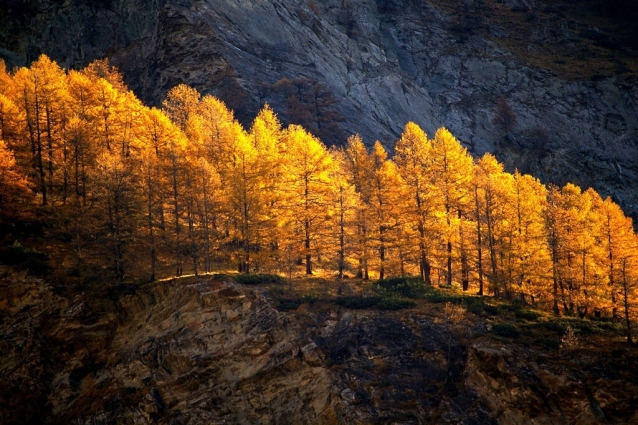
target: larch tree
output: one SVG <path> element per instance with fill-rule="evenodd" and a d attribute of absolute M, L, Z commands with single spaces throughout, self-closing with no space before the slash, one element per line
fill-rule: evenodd
<path fill-rule="evenodd" d="M 234 140 L 242 134 L 243 130 L 241 126 L 235 119 L 232 112 L 226 106 L 222 101 L 210 95 L 206 95 L 201 99 L 196 116 L 196 121 L 190 121 L 189 131 L 195 131 L 205 149 L 205 156 L 208 162 L 214 165 L 218 170 L 222 170 L 230 161 L 232 153 L 232 147 Z M 189 136 L 190 140 L 194 137 Z"/>
<path fill-rule="evenodd" d="M 611 314 L 614 319 L 618 318 L 619 301 L 619 295 L 621 283 L 623 279 L 623 265 L 624 259 L 631 257 L 627 249 L 632 246 L 632 237 L 634 234 L 631 219 L 627 218 L 619 206 L 608 197 L 598 207 L 601 220 L 600 232 L 598 240 L 604 248 L 603 253 L 603 257 L 601 262 L 606 276 L 605 282 L 607 286 L 608 305 L 611 310 Z"/>
<path fill-rule="evenodd" d="M 112 262 L 112 268 L 115 280 L 119 283 L 124 281 L 132 242 L 135 238 L 138 227 L 137 218 L 139 217 L 138 210 L 139 205 L 136 185 L 139 180 L 136 174 L 136 166 L 131 157 L 123 156 L 120 151 L 111 152 L 107 150 L 98 157 L 94 178 L 96 186 L 95 198 L 98 206 L 94 211 L 101 225 L 101 230 L 105 237 L 105 245 L 107 256 Z"/>
<path fill-rule="evenodd" d="M 339 294 L 342 290 L 342 281 L 347 264 L 347 261 L 353 251 L 356 228 L 357 209 L 360 202 L 359 196 L 354 187 L 351 183 L 347 169 L 347 159 L 343 149 L 332 149 L 331 153 L 334 165 L 331 169 L 329 177 L 332 182 L 332 190 L 330 201 L 329 215 L 330 217 L 328 225 L 329 235 L 333 241 L 331 246 L 336 246 L 337 258 L 337 275 L 340 281 Z"/>
<path fill-rule="evenodd" d="M 184 84 L 180 84 L 169 91 L 163 102 L 163 110 L 170 119 L 175 128 L 168 140 L 167 149 L 167 168 L 170 175 L 170 196 L 172 205 L 173 225 L 173 247 L 175 254 L 175 262 L 176 276 L 182 276 L 184 269 L 184 256 L 186 245 L 186 238 L 190 244 L 187 250 L 191 252 L 195 270 L 197 263 L 197 254 L 194 242 L 192 215 L 193 200 L 191 190 L 193 182 L 192 170 L 189 163 L 188 148 L 190 144 L 188 138 L 188 125 L 198 112 L 199 107 L 200 95 L 195 89 Z M 184 218 L 187 226 L 186 235 L 184 234 L 183 223 Z"/>
<path fill-rule="evenodd" d="M 550 259 L 545 236 L 543 222 L 543 217 L 546 199 L 546 188 L 539 180 L 529 175 L 521 174 L 517 170 L 513 176 L 513 216 L 514 229 L 511 247 L 512 269 L 511 273 L 513 281 L 522 295 L 529 295 L 532 304 L 541 297 L 543 289 L 547 283 L 546 271 L 550 269 Z"/>
<path fill-rule="evenodd" d="M 164 110 L 176 126 L 183 131 L 186 131 L 189 119 L 192 115 L 196 114 L 199 108 L 200 96 L 199 92 L 195 89 L 185 84 L 181 84 L 169 90 L 162 104 Z"/>
<path fill-rule="evenodd" d="M 29 210 L 28 206 L 32 201 L 32 195 L 27 178 L 22 173 L 16 164 L 13 152 L 9 149 L 4 141 L 0 138 L 0 231 L 7 226 L 12 226 L 15 221 L 26 216 Z"/>
<path fill-rule="evenodd" d="M 370 206 L 372 193 L 371 192 L 371 180 L 372 160 L 365 145 L 359 135 L 354 135 L 348 138 L 347 145 L 345 149 L 345 156 L 350 182 L 355 188 L 361 201 L 357 213 L 357 237 L 356 248 L 358 260 L 358 270 L 357 277 L 367 280 L 369 279 L 369 270 L 371 230 L 371 213 Z"/>
<path fill-rule="evenodd" d="M 379 279 L 385 279 L 389 251 L 398 245 L 400 229 L 404 226 L 402 214 L 405 197 L 404 183 L 394 162 L 388 159 L 388 153 L 378 140 L 374 145 L 371 153 L 372 167 L 370 186 L 371 193 L 370 200 L 370 206 L 373 224 L 372 235 L 375 247 L 378 251 L 378 273 Z"/>
<path fill-rule="evenodd" d="M 497 101 L 492 122 L 495 126 L 499 128 L 502 132 L 506 134 L 511 132 L 516 126 L 517 118 L 512 108 L 509 103 L 505 98 L 501 97 Z"/>
<path fill-rule="evenodd" d="M 287 202 L 289 230 L 298 236 L 302 245 L 301 253 L 305 260 L 306 274 L 312 275 L 314 267 L 313 259 L 322 253 L 319 246 L 322 237 L 326 232 L 326 228 L 329 218 L 328 212 L 330 195 L 332 189 L 331 170 L 334 165 L 331 156 L 325 146 L 316 138 L 297 125 L 292 125 L 287 128 L 285 139 L 285 166 L 284 177 L 290 197 Z"/>
<path fill-rule="evenodd" d="M 166 172 L 165 162 L 169 151 L 170 139 L 175 136 L 176 130 L 166 115 L 155 107 L 143 110 L 141 124 L 138 128 L 136 136 L 140 142 L 140 189 L 145 200 L 146 230 L 150 261 L 150 280 L 155 280 L 159 261 L 159 253 L 161 245 L 161 241 L 166 239 L 166 221 L 164 213 L 166 199 L 168 198 L 166 187 L 169 183 L 170 174 Z"/>
<path fill-rule="evenodd" d="M 544 218 L 548 247 L 550 251 L 552 266 L 552 288 L 551 292 L 552 308 L 555 315 L 561 314 L 559 305 L 563 299 L 558 291 L 562 286 L 562 273 L 561 262 L 563 258 L 562 248 L 564 243 L 563 238 L 565 234 L 562 227 L 563 220 L 561 219 L 562 211 L 562 198 L 560 189 L 556 186 L 550 184 L 547 194 L 547 205 Z"/>
<path fill-rule="evenodd" d="M 260 111 L 253 122 L 248 137 L 250 142 L 259 155 L 258 164 L 260 171 L 260 201 L 264 208 L 260 223 L 257 228 L 256 239 L 255 266 L 259 268 L 263 265 L 269 264 L 276 260 L 279 254 L 279 244 L 282 216 L 286 198 L 293 195 L 288 189 L 283 170 L 286 152 L 284 131 L 279 120 L 273 110 L 266 104 Z"/>
<path fill-rule="evenodd" d="M 465 212 L 469 212 L 470 194 L 470 185 L 473 169 L 473 161 L 467 151 L 447 129 L 442 128 L 436 131 L 433 141 L 431 153 L 432 159 L 428 172 L 431 182 L 435 186 L 438 200 L 443 209 L 443 232 L 446 248 L 446 285 L 451 286 L 453 279 L 453 246 L 455 242 L 462 246 L 462 242 L 459 237 L 459 232 L 461 220 Z M 464 252 L 460 252 L 461 266 L 464 272 L 467 267 L 467 260 Z"/>
<path fill-rule="evenodd" d="M 175 255 L 175 264 L 176 276 L 180 276 L 183 274 L 184 260 L 183 256 L 184 252 L 183 217 L 185 207 L 184 202 L 185 181 L 189 166 L 186 154 L 186 149 L 188 142 L 184 134 L 178 128 L 173 127 L 166 146 L 166 154 L 165 169 L 168 176 L 169 184 L 168 197 L 171 203 L 173 226 L 173 248 Z"/>
<path fill-rule="evenodd" d="M 430 242 L 430 229 L 434 216 L 434 204 L 430 201 L 433 195 L 427 174 L 430 164 L 432 146 L 425 133 L 417 124 L 410 122 L 406 125 L 401 137 L 395 146 L 395 159 L 408 191 L 408 204 L 406 209 L 409 225 L 416 230 L 418 245 L 419 273 L 422 280 L 431 286 L 431 266 L 429 258 L 431 250 L 429 246 Z"/>
<path fill-rule="evenodd" d="M 484 272 L 489 280 L 491 290 L 498 295 L 499 290 L 503 283 L 499 258 L 500 245 L 502 241 L 500 237 L 500 226 L 506 215 L 507 191 L 508 185 L 504 182 L 506 176 L 503 170 L 503 165 L 496 160 L 493 155 L 487 153 L 477 161 L 474 175 L 475 181 L 474 213 L 477 225 L 477 249 L 479 276 Z M 487 251 L 488 266 L 486 270 L 482 262 L 483 256 L 483 247 Z"/>
<path fill-rule="evenodd" d="M 620 302 L 622 306 L 626 337 L 629 344 L 633 344 L 633 328 L 632 326 L 636 319 L 636 307 L 638 304 L 638 257 L 636 253 L 638 252 L 638 238 L 635 233 L 629 236 L 623 255 L 621 257 L 621 269 L 619 287 L 620 291 Z"/>
<path fill-rule="evenodd" d="M 110 64 L 109 60 L 105 58 L 106 59 L 97 59 L 92 62 L 81 71 L 88 78 L 93 81 L 97 81 L 101 79 L 105 80 L 118 91 L 123 93 L 129 91 L 123 80 L 123 76 L 118 69 Z"/>
<path fill-rule="evenodd" d="M 41 124 L 42 108 L 40 100 L 37 94 L 40 92 L 41 82 L 36 74 L 33 74 L 28 68 L 21 68 L 14 73 L 13 79 L 16 86 L 17 101 L 24 112 L 25 127 L 27 131 L 31 157 L 32 168 L 31 173 L 34 177 L 34 181 L 37 182 L 36 186 L 41 196 L 41 202 L 43 206 L 48 204 L 46 180 L 45 179 L 45 162 L 44 158 L 43 141 L 45 132 Z"/>
<path fill-rule="evenodd" d="M 301 125 L 313 135 L 331 143 L 336 143 L 344 137 L 337 123 L 344 121 L 344 116 L 335 108 L 338 101 L 332 92 L 328 87 L 314 79 L 303 77 L 291 79 L 283 78 L 273 85 L 274 91 L 283 94 L 286 106 L 285 117 L 289 123 Z"/>
<path fill-rule="evenodd" d="M 261 249 L 258 245 L 267 229 L 273 224 L 267 204 L 268 194 L 262 189 L 271 183 L 267 181 L 270 171 L 262 160 L 259 152 L 247 134 L 241 133 L 233 142 L 231 158 L 224 170 L 223 179 L 226 214 L 229 220 L 229 235 L 234 246 L 234 256 L 240 272 L 249 273 L 255 266 L 255 255 Z"/>
<path fill-rule="evenodd" d="M 246 133 L 223 102 L 183 85 L 170 91 L 162 110 L 147 108 L 124 85 L 121 74 L 104 60 L 94 62 L 82 71 L 65 71 L 43 55 L 29 67 L 8 72 L 0 60 L 0 228 L 9 233 L 20 220 L 31 220 L 43 210 L 59 227 L 52 229 L 73 245 L 73 275 L 80 278 L 89 267 L 110 268 L 116 282 L 124 282 L 137 274 L 133 265 L 142 260 L 152 280 L 164 274 L 162 264 L 174 263 L 176 275 L 182 274 L 191 260 L 193 272 L 211 271 L 213 261 L 236 261 L 239 272 L 275 269 L 288 258 L 289 274 L 295 265 L 305 265 L 306 274 L 330 266 L 341 280 L 352 267 L 363 280 L 378 273 L 379 278 L 416 271 L 430 285 L 434 269 L 448 286 L 458 282 L 465 291 L 476 276 L 480 295 L 485 293 L 484 278 L 493 294 L 551 307 L 556 314 L 605 315 L 623 322 L 628 342 L 633 342 L 638 292 L 638 241 L 631 221 L 613 201 L 571 184 L 548 188 L 529 175 L 505 173 L 502 165 L 489 153 L 474 163 L 460 144 L 446 129 L 439 129 L 431 141 L 415 123 L 407 123 L 391 161 L 379 142 L 369 151 L 359 136 L 351 136 L 345 148 L 329 151 L 311 132 L 321 134 L 329 127 L 331 100 L 311 81 L 282 82 L 291 107 L 308 122 L 308 129 L 293 125 L 284 131 L 275 113 L 266 105 Z M 516 121 L 505 103 L 500 101 L 494 123 L 503 132 L 512 131 Z"/>
<path fill-rule="evenodd" d="M 23 110 L 19 108 L 14 101 L 15 93 L 12 94 L 13 84 L 10 79 L 6 84 L 9 84 L 3 88 L 5 93 L 0 92 L 0 139 L 4 140 L 12 149 L 20 149 L 22 144 L 20 139 L 24 136 L 20 123 L 24 121 Z M 27 164 L 29 160 L 21 162 Z M 22 156 L 28 153 L 25 151 Z"/>
<path fill-rule="evenodd" d="M 41 115 L 35 117 L 40 122 L 35 126 L 41 129 L 41 135 L 43 146 L 47 180 L 47 191 L 50 195 L 54 195 L 54 190 L 63 185 L 63 201 L 65 201 L 68 177 L 65 168 L 68 153 L 65 141 L 65 128 L 68 115 L 68 95 L 66 74 L 58 65 L 44 55 L 31 65 L 31 71 L 34 84 L 34 98 L 38 100 L 38 110 Z M 63 182 L 59 182 L 60 179 L 56 179 L 53 172 L 62 169 L 64 175 Z"/>

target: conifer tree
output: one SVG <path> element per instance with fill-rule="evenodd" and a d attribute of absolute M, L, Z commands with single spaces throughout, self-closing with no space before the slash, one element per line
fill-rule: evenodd
<path fill-rule="evenodd" d="M 0 226 L 4 227 L 12 225 L 16 219 L 17 220 L 27 215 L 28 211 L 28 206 L 32 199 L 32 193 L 29 187 L 28 181 L 16 164 L 13 152 L 9 149 L 4 141 L 0 138 Z"/>
<path fill-rule="evenodd" d="M 356 248 L 358 260 L 358 268 L 357 277 L 365 280 L 369 280 L 370 239 L 371 241 L 371 213 L 370 206 L 372 193 L 370 184 L 371 180 L 372 161 L 369 155 L 368 151 L 359 135 L 354 135 L 348 138 L 345 154 L 348 174 L 349 174 L 350 182 L 355 188 L 361 201 L 357 213 L 357 237 Z"/>
<path fill-rule="evenodd" d="M 442 207 L 443 221 L 443 236 L 446 247 L 446 285 L 451 286 L 453 279 L 453 245 L 458 239 L 460 224 L 459 215 L 463 216 L 463 211 L 469 211 L 470 199 L 470 184 L 472 176 L 473 162 L 468 153 L 447 129 L 441 128 L 436 133 L 432 143 L 432 161 L 429 168 L 428 173 L 436 189 L 436 203 Z"/>
<path fill-rule="evenodd" d="M 126 268 L 130 255 L 131 244 L 135 237 L 138 227 L 136 220 L 138 216 L 138 204 L 136 185 L 138 178 L 135 174 L 136 167 L 132 158 L 124 156 L 119 151 L 111 152 L 106 150 L 98 158 L 94 178 L 96 185 L 95 199 L 98 207 L 94 211 L 101 226 L 101 230 L 105 237 L 105 245 L 107 256 L 112 262 L 112 268 L 115 280 L 119 283 L 123 282 L 125 278 Z"/>
<path fill-rule="evenodd" d="M 379 279 L 384 279 L 386 273 L 388 252 L 398 244 L 399 229 L 403 226 L 401 214 L 405 196 L 404 184 L 395 164 L 387 158 L 387 153 L 378 140 L 372 148 L 371 156 L 372 162 L 370 207 L 372 214 L 373 229 L 372 233 L 375 247 L 378 251 L 379 273 Z"/>
<path fill-rule="evenodd" d="M 490 289 L 498 295 L 500 288 L 503 284 L 503 278 L 498 255 L 502 240 L 499 233 L 499 225 L 503 222 L 508 199 L 503 189 L 508 186 L 504 182 L 505 176 L 502 165 L 490 154 L 486 154 L 477 161 L 474 177 L 476 179 L 475 208 L 481 208 L 481 211 L 475 211 L 478 218 L 477 225 L 479 237 L 481 244 L 477 244 L 477 249 L 480 255 L 484 246 L 486 250 L 488 265 L 486 273 L 490 283 Z"/>
<path fill-rule="evenodd" d="M 322 253 L 319 247 L 321 236 L 325 234 L 329 217 L 328 212 L 331 187 L 330 173 L 333 166 L 332 158 L 323 144 L 299 126 L 292 125 L 287 128 L 285 139 L 285 169 L 284 173 L 287 189 L 291 196 L 288 200 L 288 222 L 291 230 L 298 235 L 302 246 L 301 252 L 305 260 L 305 272 L 309 275 L 313 274 L 313 259 Z"/>
<path fill-rule="evenodd" d="M 432 146 L 426 135 L 415 123 L 410 122 L 406 125 L 400 140 L 395 145 L 395 159 L 408 191 L 408 201 L 407 210 L 408 222 L 416 231 L 418 243 L 419 273 L 422 279 L 429 285 L 431 284 L 431 266 L 429 258 L 430 252 L 431 224 L 434 218 L 434 205 L 432 201 L 433 192 L 427 175 L 430 165 Z"/>
<path fill-rule="evenodd" d="M 357 208 L 360 203 L 359 196 L 350 181 L 347 169 L 347 159 L 343 149 L 332 149 L 331 153 L 334 165 L 330 171 L 329 179 L 333 182 L 330 200 L 328 231 L 328 235 L 333 241 L 331 245 L 337 246 L 337 275 L 340 281 L 339 293 L 341 293 L 341 286 L 348 259 L 354 248 L 354 242 L 356 231 L 356 226 Z"/>

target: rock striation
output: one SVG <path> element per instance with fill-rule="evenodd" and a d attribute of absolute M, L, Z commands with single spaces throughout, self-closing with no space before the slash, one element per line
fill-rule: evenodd
<path fill-rule="evenodd" d="M 287 424 L 310 423 L 358 424 L 387 423 L 416 424 L 431 423 L 478 424 L 632 424 L 638 420 L 635 406 L 638 401 L 638 355 L 626 349 L 606 353 L 574 349 L 552 356 L 537 348 L 528 349 L 481 336 L 486 324 L 478 320 L 452 326 L 444 316 L 415 310 L 401 312 L 351 311 L 320 303 L 291 312 L 276 311 L 271 293 L 259 288 L 211 278 L 189 278 L 153 283 L 141 287 L 124 285 L 106 290 L 73 291 L 74 296 L 34 278 L 2 271 L 1 290 L 7 295 L 0 303 L 0 421 L 4 424 L 146 424 Z"/>

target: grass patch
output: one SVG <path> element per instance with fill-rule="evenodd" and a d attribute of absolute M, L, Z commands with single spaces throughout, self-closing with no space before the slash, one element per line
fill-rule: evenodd
<path fill-rule="evenodd" d="M 478 297 L 467 295 L 456 295 L 448 294 L 436 289 L 432 288 L 423 298 L 432 303 L 450 303 L 458 305 L 463 305 L 467 311 L 479 316 L 497 316 L 502 311 L 497 307 L 486 302 L 487 298 L 483 297 Z"/>
<path fill-rule="evenodd" d="M 496 335 L 501 337 L 510 338 L 516 338 L 520 337 L 521 333 L 519 329 L 515 325 L 508 323 L 497 323 L 493 325 L 491 332 Z"/>
<path fill-rule="evenodd" d="M 385 279 L 374 282 L 373 286 L 374 292 L 383 297 L 391 297 L 393 296 L 416 299 L 422 298 L 433 289 L 429 287 L 418 277 L 397 277 L 395 278 Z"/>
<path fill-rule="evenodd" d="M 277 301 L 276 308 L 279 311 L 290 311 L 295 310 L 303 304 L 309 304 L 311 305 L 320 300 L 318 296 L 312 295 L 303 295 L 302 297 L 294 298 L 282 298 Z"/>
<path fill-rule="evenodd" d="M 336 303 L 340 306 L 351 309 L 366 309 L 374 306 L 380 302 L 382 298 L 377 297 L 347 296 L 345 297 L 340 297 L 336 299 Z"/>
<path fill-rule="evenodd" d="M 479 316 L 486 315 L 495 316 L 499 314 L 499 309 L 496 307 L 485 302 L 485 298 L 481 297 L 467 297 L 463 299 L 463 303 L 465 306 L 467 311 Z"/>
<path fill-rule="evenodd" d="M 566 326 L 558 321 L 553 320 L 549 320 L 549 321 L 537 323 L 531 327 L 555 333 L 556 334 L 561 336 L 565 333 Z"/>
<path fill-rule="evenodd" d="M 308 295 L 303 295 L 300 299 L 300 300 L 302 303 L 306 303 L 311 305 L 318 301 L 319 299 L 319 297 L 315 295 L 311 294 L 306 294 Z"/>
<path fill-rule="evenodd" d="M 294 298 L 296 299 L 279 299 L 275 308 L 279 311 L 285 312 L 288 311 L 296 310 L 302 303 L 301 299 L 300 299 Z"/>
<path fill-rule="evenodd" d="M 517 310 L 519 311 L 515 311 L 515 317 L 522 320 L 529 321 L 535 321 L 539 319 L 542 315 L 539 313 L 534 311 L 528 310 Z"/>
<path fill-rule="evenodd" d="M 249 285 L 266 284 L 268 283 L 281 284 L 285 283 L 285 279 L 280 276 L 272 274 L 240 274 L 236 275 L 228 276 L 238 283 Z"/>
<path fill-rule="evenodd" d="M 411 301 L 394 298 L 386 298 L 381 300 L 377 303 L 377 307 L 381 310 L 389 310 L 393 311 L 416 307 L 415 303 Z"/>
<path fill-rule="evenodd" d="M 464 296 L 457 296 L 445 294 L 440 292 L 441 291 L 434 290 L 435 292 L 425 295 L 426 300 L 432 303 L 447 303 L 449 302 L 455 304 L 463 304 Z"/>
<path fill-rule="evenodd" d="M 571 327 L 577 334 L 582 336 L 593 335 L 615 335 L 622 331 L 622 324 L 603 321 L 597 321 L 588 319 L 584 319 L 561 317 L 563 318 L 554 318 L 550 320 L 525 325 L 527 329 L 542 331 L 552 333 L 559 338 L 564 335 L 568 327 Z"/>

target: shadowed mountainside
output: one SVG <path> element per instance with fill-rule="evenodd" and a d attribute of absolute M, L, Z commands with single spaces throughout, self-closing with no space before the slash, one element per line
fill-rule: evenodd
<path fill-rule="evenodd" d="M 612 196 L 634 217 L 638 209 L 637 170 L 638 106 L 636 31 L 632 23 L 637 11 L 631 2 L 482 0 L 460 3 L 447 1 L 363 0 L 315 2 L 311 0 L 246 1 L 163 1 L 153 0 L 85 2 L 71 1 L 4 2 L 1 9 L 0 55 L 10 66 L 27 64 L 43 52 L 68 67 L 79 67 L 94 59 L 106 56 L 123 71 L 127 82 L 145 102 L 158 104 L 169 89 L 182 82 L 223 99 L 246 124 L 265 102 L 270 102 L 285 122 L 300 122 L 323 137 L 326 143 L 343 143 L 345 135 L 359 132 L 369 144 L 378 139 L 390 146 L 408 120 L 416 122 L 430 133 L 440 126 L 446 126 L 476 155 L 491 151 L 508 166 L 560 185 L 570 181 Z M 496 103 L 504 97 L 517 117 L 515 126 L 507 132 L 493 124 Z M 312 116 L 300 116 L 295 92 L 307 106 L 318 92 L 322 98 Z"/>

